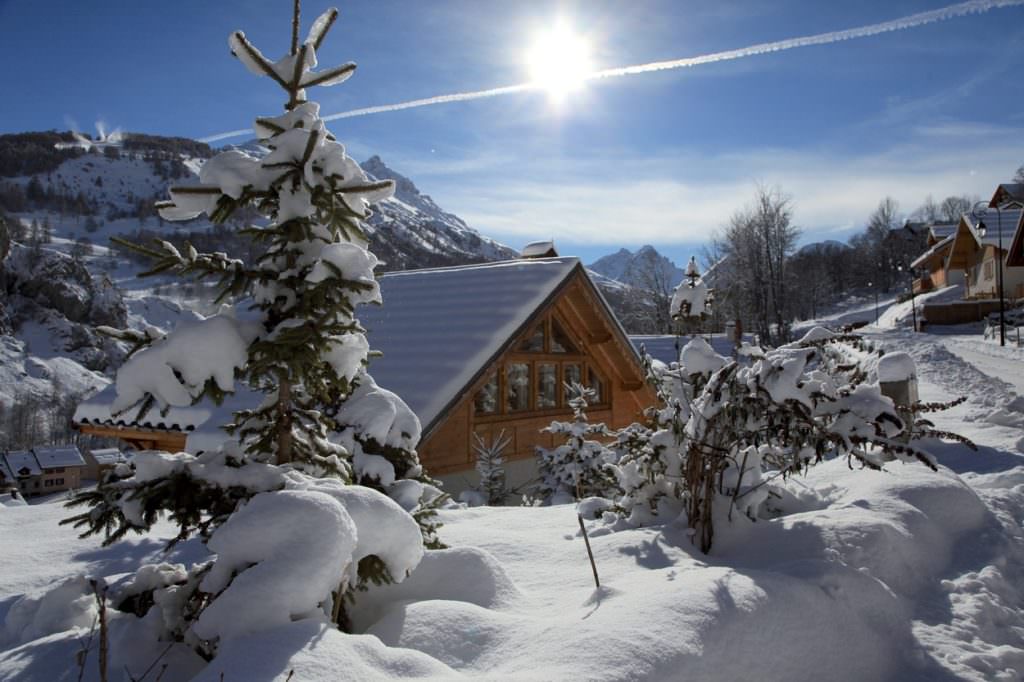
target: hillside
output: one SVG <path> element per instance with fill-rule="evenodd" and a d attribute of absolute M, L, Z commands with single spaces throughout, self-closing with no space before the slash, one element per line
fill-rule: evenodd
<path fill-rule="evenodd" d="M 142 243 L 158 237 L 180 244 L 189 239 L 203 250 L 250 256 L 247 242 L 237 237 L 237 230 L 259 217 L 241 213 L 222 226 L 200 219 L 170 225 L 157 216 L 152 204 L 166 196 L 168 185 L 194 180 L 203 162 L 213 153 L 209 146 L 186 139 L 128 133 L 98 147 L 80 134 L 44 132 L 0 136 L 0 215 L 12 244 L 9 255 L 0 253 L 0 407 L 0 447 L 19 447 L 61 431 L 64 407 L 107 383 L 126 350 L 92 331 L 96 324 L 169 330 L 179 319 L 213 311 L 202 288 L 160 277 L 140 281 L 136 276 L 145 263 L 108 247 L 110 237 L 123 236 Z M 479 233 L 419 190 L 413 182 L 374 156 L 362 165 L 371 176 L 396 180 L 396 195 L 379 205 L 368 225 L 372 249 L 383 262 L 381 271 L 438 266 L 514 258 L 517 252 Z M 30 419 L 2 408 L 19 405 L 36 415 Z M 268 152 L 257 144 L 237 147 L 255 156 Z"/>

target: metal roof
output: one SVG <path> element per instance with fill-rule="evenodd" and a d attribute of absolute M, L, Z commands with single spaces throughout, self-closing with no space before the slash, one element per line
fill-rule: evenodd
<path fill-rule="evenodd" d="M 68 446 L 59 446 L 37 447 L 32 450 L 40 466 L 43 470 L 78 466 L 85 466 L 85 461 L 77 447 L 72 445 Z"/>
<path fill-rule="evenodd" d="M 362 306 L 356 314 L 366 330 L 370 347 L 384 355 L 370 359 L 369 371 L 377 385 L 399 395 L 420 419 L 425 435 L 432 424 L 513 337 L 566 282 L 577 268 L 584 272 L 579 260 L 573 257 L 551 257 L 385 273 L 379 277 L 383 306 Z M 222 442 L 227 436 L 212 424 L 230 423 L 232 411 L 256 406 L 263 396 L 243 389 L 216 406 L 207 400 L 186 408 L 172 407 L 165 413 L 153 408 L 140 422 L 134 409 L 114 417 L 109 410 L 117 394 L 114 384 L 78 405 L 74 418 L 77 423 L 107 424 L 189 432 L 187 448 L 198 448 L 196 438 L 202 436 L 205 450 L 216 446 L 209 439 L 219 435 Z M 625 341 L 626 334 L 596 286 L 594 292 Z"/>

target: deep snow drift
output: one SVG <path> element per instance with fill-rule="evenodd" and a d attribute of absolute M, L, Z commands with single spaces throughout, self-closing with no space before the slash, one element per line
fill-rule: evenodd
<path fill-rule="evenodd" d="M 969 680 L 1019 680 L 1024 673 L 1024 466 L 1021 439 L 1024 415 L 1014 390 L 955 353 L 942 337 L 891 330 L 874 334 L 876 341 L 914 357 L 923 400 L 947 399 L 967 392 L 965 404 L 933 416 L 938 427 L 966 434 L 981 446 L 977 454 L 958 444 L 926 443 L 942 465 L 937 473 L 918 465 L 889 463 L 884 472 L 851 470 L 843 460 L 826 463 L 787 483 L 784 496 L 768 501 L 776 516 L 753 523 L 738 514 L 730 527 L 720 527 L 711 556 L 699 554 L 683 527 L 673 525 L 613 532 L 598 523 L 588 523 L 602 587 L 595 589 L 573 506 L 463 509 L 442 512 L 442 538 L 452 549 L 427 552 L 406 582 L 359 595 L 350 613 L 357 635 L 344 635 L 312 619 L 274 625 L 227 640 L 209 665 L 176 645 L 159 662 L 171 664 L 162 679 L 284 680 L 293 669 L 293 680 L 438 679 Z M 77 680 L 76 654 L 86 640 L 96 610 L 77 576 L 116 578 L 144 563 L 200 561 L 205 550 L 190 540 L 165 557 L 157 538 L 134 538 L 103 550 L 55 523 L 69 513 L 56 504 L 0 507 L 0 671 L 0 680 Z M 157 642 L 120 652 L 134 616 L 112 622 L 113 660 L 137 677 L 167 647 Z M 1022 370 L 1014 352 L 986 354 L 1008 374 Z M 85 679 L 95 679 L 95 653 L 89 654 Z"/>

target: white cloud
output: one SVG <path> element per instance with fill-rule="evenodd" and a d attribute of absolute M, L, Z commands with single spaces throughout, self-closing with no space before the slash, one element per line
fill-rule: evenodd
<path fill-rule="evenodd" d="M 881 198 L 893 195 L 907 214 L 931 195 L 938 200 L 953 194 L 974 194 L 988 198 L 997 183 L 1006 181 L 1024 160 L 1011 140 L 1019 139 L 1023 131 L 950 122 L 945 129 L 926 128 L 905 143 L 880 153 L 854 155 L 823 149 L 795 151 L 764 148 L 715 156 L 667 155 L 656 158 L 626 158 L 609 150 L 609 161 L 601 159 L 552 162 L 541 157 L 527 163 L 496 156 L 492 165 L 486 154 L 465 161 L 466 175 L 446 164 L 434 173 L 425 161 L 413 177 L 429 187 L 438 202 L 487 235 L 515 244 L 528 239 L 554 237 L 563 243 L 612 246 L 633 243 L 690 244 L 703 242 L 752 197 L 758 182 L 778 186 L 793 198 L 796 222 L 809 238 L 834 236 L 860 227 Z M 954 125 L 962 125 L 969 134 L 953 136 Z"/>

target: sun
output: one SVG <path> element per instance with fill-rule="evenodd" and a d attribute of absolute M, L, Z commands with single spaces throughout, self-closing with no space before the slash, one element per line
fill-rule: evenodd
<path fill-rule="evenodd" d="M 547 91 L 552 98 L 560 99 L 580 88 L 593 71 L 589 45 L 583 37 L 577 34 L 563 21 L 559 21 L 552 27 L 537 35 L 526 55 L 530 75 L 531 83 Z"/>

